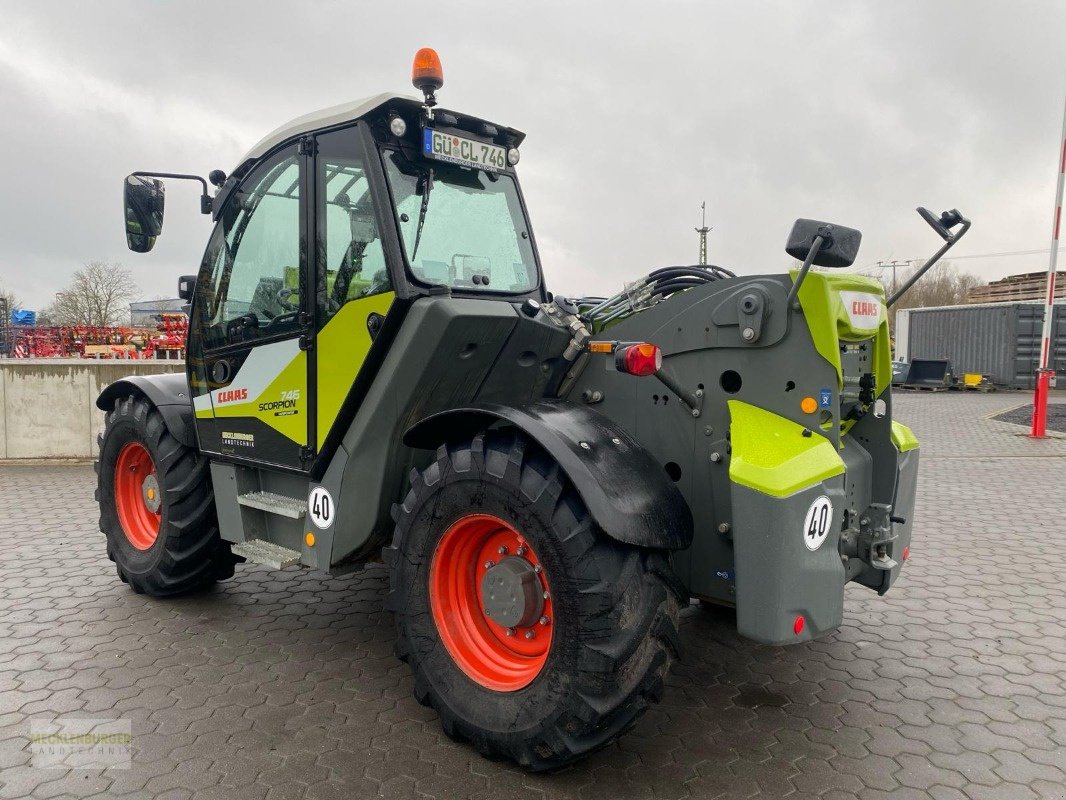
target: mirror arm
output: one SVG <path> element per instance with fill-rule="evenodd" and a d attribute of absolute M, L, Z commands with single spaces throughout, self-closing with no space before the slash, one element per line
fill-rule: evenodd
<path fill-rule="evenodd" d="M 202 214 L 210 214 L 212 210 L 212 203 L 213 199 L 209 193 L 207 182 L 203 177 L 189 174 L 165 173 L 160 173 L 141 171 L 131 173 L 131 176 L 175 179 L 192 180 L 198 181 L 202 186 L 202 194 L 200 198 L 200 210 Z"/>
<path fill-rule="evenodd" d="M 932 267 L 961 239 L 971 226 L 971 222 L 959 213 L 958 220 L 962 225 L 961 229 L 956 233 L 949 234 L 944 245 L 887 300 L 886 306 L 890 307 L 895 303 Z"/>
<path fill-rule="evenodd" d="M 792 308 L 798 294 L 800 287 L 813 263 L 815 257 L 821 249 L 827 238 L 821 234 L 815 236 L 806 258 L 790 290 L 786 300 L 786 309 Z"/>

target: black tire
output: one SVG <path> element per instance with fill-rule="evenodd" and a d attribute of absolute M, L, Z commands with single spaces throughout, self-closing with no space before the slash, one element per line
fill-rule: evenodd
<path fill-rule="evenodd" d="M 160 413 L 144 398 L 131 395 L 116 400 L 113 410 L 107 414 L 105 428 L 98 440 L 100 456 L 95 465 L 98 476 L 96 499 L 100 507 L 100 528 L 106 537 L 108 557 L 115 562 L 118 576 L 136 592 L 156 596 L 171 596 L 199 590 L 233 575 L 236 558 L 219 534 L 208 460 L 195 449 L 183 445 L 169 432 Z M 158 536 L 148 549 L 137 549 L 123 530 L 116 507 L 115 472 L 119 453 L 130 442 L 139 443 L 147 450 L 155 464 L 161 499 L 161 515 Z"/>
<path fill-rule="evenodd" d="M 510 759 L 533 771 L 555 769 L 605 745 L 626 731 L 651 704 L 661 699 L 665 676 L 679 652 L 678 617 L 682 591 L 669 566 L 667 552 L 619 543 L 599 531 L 573 487 L 553 460 L 519 433 L 493 430 L 464 445 L 439 448 L 435 462 L 422 472 L 412 470 L 410 490 L 402 505 L 392 509 L 396 525 L 393 543 L 383 553 L 391 574 L 387 607 L 396 614 L 397 654 L 415 670 L 415 698 L 438 711 L 444 731 L 454 739 L 468 741 L 487 757 Z M 437 542 L 454 521 L 472 513 L 492 514 L 509 523 L 533 548 L 550 579 L 555 620 L 552 643 L 542 670 L 530 684 L 515 691 L 493 691 L 472 680 L 457 666 L 440 638 L 429 603 L 429 568 Z"/>

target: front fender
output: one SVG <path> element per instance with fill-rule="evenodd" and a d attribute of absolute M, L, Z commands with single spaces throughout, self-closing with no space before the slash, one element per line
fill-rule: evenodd
<path fill-rule="evenodd" d="M 159 410 L 170 433 L 183 445 L 193 448 L 197 447 L 192 401 L 185 373 L 163 373 L 152 375 L 132 376 L 110 383 L 96 399 L 96 406 L 105 412 L 113 409 L 116 400 L 130 395 L 143 396 Z"/>
<path fill-rule="evenodd" d="M 566 474 L 583 500 L 596 524 L 610 537 L 628 544 L 674 550 L 688 548 L 693 538 L 693 517 L 681 493 L 650 453 L 612 421 L 589 408 L 562 401 L 543 401 L 518 407 L 495 404 L 480 404 L 450 410 L 427 417 L 409 429 L 403 437 L 404 445 L 430 450 L 444 443 L 465 441 L 491 426 L 501 424 L 516 427 L 544 448 Z"/>

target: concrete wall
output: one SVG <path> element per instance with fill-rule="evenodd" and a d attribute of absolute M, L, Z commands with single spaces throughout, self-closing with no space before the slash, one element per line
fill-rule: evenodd
<path fill-rule="evenodd" d="M 95 405 L 95 399 L 106 386 L 122 377 L 184 371 L 184 361 L 97 361 L 85 359 L 0 359 L 0 459 L 51 458 L 90 458 L 97 454 L 96 438 L 103 428 L 104 414 Z"/>

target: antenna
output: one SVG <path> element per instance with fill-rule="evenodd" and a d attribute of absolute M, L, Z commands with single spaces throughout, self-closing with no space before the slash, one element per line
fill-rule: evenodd
<path fill-rule="evenodd" d="M 707 265 L 707 233 L 714 228 L 706 227 L 706 217 L 705 208 L 706 204 L 705 201 L 701 203 L 701 226 L 695 229 L 699 234 L 700 243 L 699 246 L 699 265 Z"/>

